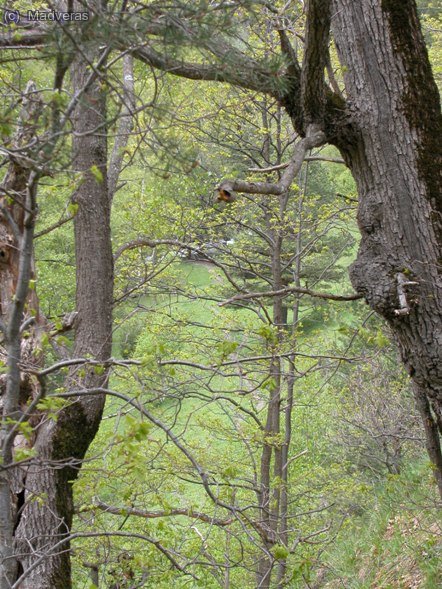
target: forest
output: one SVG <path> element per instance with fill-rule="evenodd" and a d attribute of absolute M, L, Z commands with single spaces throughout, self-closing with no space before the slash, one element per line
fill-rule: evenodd
<path fill-rule="evenodd" d="M 442 0 L 19 0 L 2 3 L 0 21 L 0 589 L 437 589 L 442 586 L 442 115 Z"/>

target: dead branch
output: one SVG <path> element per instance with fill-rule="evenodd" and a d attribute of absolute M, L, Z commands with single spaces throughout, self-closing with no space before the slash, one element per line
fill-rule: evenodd
<path fill-rule="evenodd" d="M 307 153 L 310 149 L 323 145 L 326 141 L 326 137 L 323 131 L 316 124 L 312 124 L 308 127 L 306 136 L 298 140 L 295 145 L 293 157 L 287 166 L 279 182 L 278 183 L 256 182 L 248 182 L 240 180 L 226 181 L 221 184 L 220 189 L 226 189 L 231 193 L 242 193 L 272 195 L 280 195 L 286 193 L 289 189 L 294 179 L 298 174 L 305 159 Z"/>

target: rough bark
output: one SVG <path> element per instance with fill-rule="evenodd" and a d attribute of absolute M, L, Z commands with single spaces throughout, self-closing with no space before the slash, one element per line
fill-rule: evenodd
<path fill-rule="evenodd" d="M 301 101 L 305 128 L 312 124 L 320 124 L 324 121 L 326 101 L 326 88 L 324 78 L 324 71 L 329 57 L 328 52 L 328 45 L 330 29 L 330 0 L 310 0 L 306 30 L 305 48 L 301 79 Z"/>
<path fill-rule="evenodd" d="M 69 544 L 68 538 L 73 516 L 72 483 L 77 475 L 83 458 L 98 429 L 104 405 L 104 396 L 79 397 L 60 412 L 57 421 L 47 420 L 38 430 L 35 446 L 38 460 L 59 461 L 57 468 L 39 464 L 29 467 L 26 479 L 26 501 L 16 533 L 17 546 L 23 577 L 19 589 L 70 589 L 71 583 Z M 101 361 L 109 358 L 111 351 L 111 323 L 113 268 L 110 234 L 110 207 L 108 195 L 106 170 L 107 158 L 105 126 L 105 95 L 97 81 L 87 86 L 75 110 L 73 118 L 73 168 L 83 174 L 83 181 L 75 193 L 74 200 L 79 206 L 74 220 L 77 274 L 76 308 L 77 312 L 74 351 L 76 357 L 92 357 Z M 99 374 L 88 368 L 85 374 L 77 367 L 69 376 L 67 387 L 98 387 L 103 385 L 107 374 Z M 92 50 L 86 58 L 78 58 L 72 69 L 72 80 L 74 94 L 84 88 L 90 75 L 87 58 L 93 60 L 96 51 Z"/>
<path fill-rule="evenodd" d="M 429 409 L 427 419 L 439 420 L 442 413 L 442 293 L 440 255 L 442 243 L 442 178 L 441 174 L 442 150 L 440 139 L 442 132 L 442 119 L 438 92 L 432 74 L 414 3 L 410 0 L 334 0 L 332 25 L 340 59 L 345 68 L 345 81 L 356 140 L 352 145 L 339 145 L 357 183 L 359 198 L 358 222 L 362 237 L 357 259 L 351 269 L 351 278 L 354 288 L 365 297 L 369 305 L 388 321 L 399 345 L 403 361 L 413 381 L 418 398 L 426 399 Z M 440 441 L 433 437 L 427 444 L 433 448 L 432 459 L 437 469 L 441 462 Z M 405 287 L 406 305 L 400 299 L 401 274 L 409 279 Z M 427 437 L 435 427 L 426 428 Z M 442 497 L 442 485 L 438 476 L 439 489 Z"/>

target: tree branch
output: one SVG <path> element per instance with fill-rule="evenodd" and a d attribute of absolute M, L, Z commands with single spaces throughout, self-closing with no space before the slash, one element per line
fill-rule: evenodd
<path fill-rule="evenodd" d="M 357 357 L 351 357 L 327 355 L 309 354 L 291 351 L 286 353 L 272 354 L 254 356 L 242 358 L 237 358 L 234 360 L 230 360 L 217 364 L 208 365 L 198 364 L 190 361 L 177 359 L 158 361 L 158 366 L 176 365 L 194 368 L 204 371 L 215 371 L 220 368 L 241 364 L 243 364 L 265 360 L 270 360 L 278 358 L 290 358 L 299 356 L 300 357 L 314 359 L 326 359 L 344 361 L 351 363 L 356 361 L 360 361 L 363 358 Z"/>
<path fill-rule="evenodd" d="M 330 30 L 330 0 L 309 0 L 307 16 L 306 36 L 303 65 L 301 77 L 301 100 L 305 126 L 317 124 L 323 127 L 326 103 L 326 87 L 324 73 L 327 63 L 329 34 Z"/>
<path fill-rule="evenodd" d="M 273 291 L 261 292 L 257 292 L 237 295 L 219 304 L 219 306 L 224 306 L 237 301 L 270 297 L 274 297 L 287 296 L 294 293 L 303 294 L 316 298 L 338 301 L 347 301 L 360 300 L 364 296 L 356 293 L 349 295 L 337 295 L 329 293 L 323 293 L 300 287 L 288 287 L 283 289 Z"/>
<path fill-rule="evenodd" d="M 325 156 L 313 155 L 311 156 L 306 156 L 304 159 L 305 162 L 317 161 L 341 164 L 345 165 L 345 161 L 341 158 L 334 158 Z M 289 162 L 284 163 L 273 166 L 271 166 L 264 168 L 249 168 L 247 172 L 254 173 L 268 173 L 280 170 L 285 169 L 289 166 Z"/>
<path fill-rule="evenodd" d="M 0 35 L 0 47 L 4 47 L 10 49 L 15 49 L 24 48 L 28 49 L 31 47 L 39 47 L 43 45 L 47 42 L 47 31 L 38 27 L 37 29 L 25 30 L 10 30 L 6 33 Z"/>
<path fill-rule="evenodd" d="M 60 220 L 46 228 L 36 233 L 35 234 L 34 239 L 36 239 L 45 235 L 62 226 L 72 220 L 73 220 L 74 216 L 75 215 L 68 215 L 68 216 L 60 219 Z"/>
<path fill-rule="evenodd" d="M 116 262 L 121 255 L 126 251 L 140 247 L 147 247 L 154 248 L 163 245 L 169 245 L 195 252 L 204 256 L 206 260 L 221 270 L 228 281 L 236 290 L 244 292 L 244 289 L 240 287 L 226 270 L 224 266 L 208 255 L 200 248 L 182 241 L 173 239 L 168 239 L 150 240 L 152 239 L 142 237 L 122 245 L 117 250 L 114 255 L 114 262 Z"/>
<path fill-rule="evenodd" d="M 240 180 L 226 181 L 220 185 L 219 190 L 226 190 L 231 193 L 237 192 L 242 193 L 274 195 L 280 195 L 286 193 L 289 189 L 294 179 L 298 174 L 305 159 L 307 151 L 313 148 L 324 144 L 326 140 L 326 135 L 315 125 L 310 125 L 307 130 L 306 137 L 299 139 L 294 148 L 294 154 L 291 161 L 287 165 L 279 183 L 255 182 L 248 182 Z"/>
<path fill-rule="evenodd" d="M 135 110 L 135 101 L 134 82 L 133 59 L 132 54 L 123 55 L 122 108 L 117 132 L 108 168 L 108 184 L 109 198 L 111 202 L 117 190 L 117 183 L 121 172 L 124 155 L 124 151 L 127 145 L 133 126 L 133 114 Z"/>
<path fill-rule="evenodd" d="M 148 542 L 154 545 L 171 563 L 175 568 L 186 575 L 190 576 L 195 580 L 200 580 L 194 574 L 186 570 L 185 567 L 181 566 L 172 555 L 171 551 L 163 546 L 159 541 L 151 537 L 133 532 L 113 531 L 106 531 L 102 532 L 78 532 L 63 536 L 61 540 L 52 545 L 40 556 L 22 573 L 14 584 L 9 586 L 12 589 L 19 589 L 23 582 L 43 561 L 56 554 L 58 550 L 63 550 L 66 543 L 79 538 L 117 537 L 134 538 L 140 539 Z"/>
<path fill-rule="evenodd" d="M 209 524 L 223 527 L 231 524 L 234 520 L 233 518 L 225 519 L 220 519 L 214 518 L 204 513 L 196 511 L 191 508 L 176 508 L 160 511 L 145 511 L 134 508 L 126 507 L 118 507 L 109 505 L 99 500 L 96 500 L 93 505 L 87 508 L 87 511 L 91 511 L 97 508 L 107 513 L 126 516 L 130 515 L 146 519 L 152 519 L 173 516 L 186 516 L 193 519 L 197 519 Z M 83 508 L 81 512 L 85 511 Z"/>
<path fill-rule="evenodd" d="M 177 436 L 173 433 L 172 428 L 154 416 L 138 399 L 134 399 L 122 393 L 102 387 L 97 387 L 89 389 L 80 389 L 74 390 L 64 393 L 56 393 L 48 395 L 48 397 L 55 398 L 75 398 L 88 397 L 92 395 L 109 395 L 123 400 L 128 404 L 132 406 L 164 432 L 167 437 L 178 449 L 183 454 L 193 467 L 201 482 L 206 493 L 213 502 L 215 504 L 228 510 L 234 514 L 242 512 L 241 509 L 227 503 L 215 495 L 211 488 L 210 481 L 210 475 L 207 469 L 201 465 L 190 451 Z"/>
<path fill-rule="evenodd" d="M 234 68 L 224 64 L 209 65 L 197 63 L 185 62 L 159 53 L 151 47 L 145 46 L 133 49 L 133 56 L 139 60 L 163 71 L 182 77 L 193 80 L 223 82 L 254 91 L 268 93 L 276 97 L 281 93 L 278 89 L 275 83 L 275 76 L 265 70 L 258 63 L 254 62 L 252 68 L 250 63 L 247 68 L 242 68 L 238 63 Z M 279 76 L 279 80 L 284 81 L 285 76 Z M 120 42 L 120 48 L 124 48 L 124 44 Z"/>

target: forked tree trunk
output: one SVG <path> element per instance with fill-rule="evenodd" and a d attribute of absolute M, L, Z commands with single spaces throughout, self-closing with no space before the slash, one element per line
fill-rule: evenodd
<path fill-rule="evenodd" d="M 399 345 L 403 361 L 411 377 L 421 413 L 425 414 L 427 445 L 442 498 L 442 460 L 440 440 L 442 417 L 442 294 L 441 271 L 442 221 L 442 143 L 442 121 L 438 91 L 433 78 L 418 19 L 415 2 L 411 0 L 333 0 L 332 27 L 341 63 L 345 68 L 345 81 L 355 136 L 354 144 L 338 144 L 356 180 L 359 196 L 358 220 L 362 238 L 357 259 L 351 269 L 351 280 L 356 290 L 364 295 L 369 305 L 387 320 Z"/>
<path fill-rule="evenodd" d="M 69 534 L 73 517 L 72 482 L 76 477 L 83 458 L 99 427 L 105 400 L 100 395 L 79 398 L 61 411 L 57 421 L 47 420 L 38 430 L 35 445 L 38 459 L 61 462 L 62 467 L 36 465 L 29 468 L 26 480 L 26 501 L 16 533 L 17 551 L 24 577 L 19 589 L 69 589 L 72 584 L 70 566 L 69 541 L 59 544 Z M 76 192 L 74 200 L 78 205 L 78 211 L 74 220 L 77 268 L 76 309 L 78 313 L 75 332 L 74 357 L 89 356 L 99 360 L 109 359 L 111 351 L 111 325 L 113 266 L 110 233 L 110 209 L 107 186 L 106 168 L 107 158 L 105 120 L 105 95 L 97 81 L 87 87 L 80 99 L 73 118 L 73 168 L 83 173 L 83 180 Z M 67 387 L 83 388 L 103 386 L 107 375 L 99 375 L 88 369 L 85 374 L 80 370 L 72 371 L 68 379 Z M 73 93 L 84 88 L 91 71 L 86 60 L 79 58 L 72 68 Z"/>

